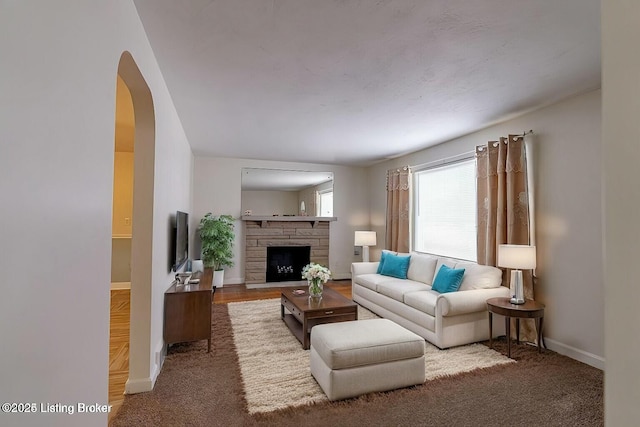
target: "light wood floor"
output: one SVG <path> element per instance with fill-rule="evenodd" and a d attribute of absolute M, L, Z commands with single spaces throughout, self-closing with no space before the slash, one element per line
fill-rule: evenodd
<path fill-rule="evenodd" d="M 113 418 L 123 403 L 124 397 L 125 384 L 128 378 L 129 368 L 129 340 L 130 318 L 130 289 L 111 291 L 110 337 L 109 356 L 109 404 L 114 406 L 109 415 L 109 421 Z M 214 304 L 275 298 L 279 298 L 283 288 L 247 289 L 245 285 L 229 285 L 216 289 L 213 295 Z M 346 297 L 351 299 L 351 280 L 331 281 L 325 285 L 337 291 Z"/>
<path fill-rule="evenodd" d="M 225 303 L 263 299 L 279 298 L 283 288 L 249 289 L 244 285 L 225 285 L 224 287 L 216 289 L 214 296 L 214 304 L 221 304 Z M 351 280 L 342 280 L 340 281 L 331 281 L 324 285 L 337 291 L 349 299 L 351 298 Z"/>
<path fill-rule="evenodd" d="M 117 413 L 124 400 L 125 384 L 128 378 L 129 370 L 129 364 L 130 294 L 130 289 L 120 289 L 116 290 L 111 290 L 110 315 L 110 333 L 109 356 L 109 386 L 108 394 L 109 404 L 114 406 L 109 414 L 109 420 Z"/>

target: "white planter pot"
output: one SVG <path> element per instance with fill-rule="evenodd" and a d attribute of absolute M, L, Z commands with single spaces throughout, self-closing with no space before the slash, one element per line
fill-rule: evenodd
<path fill-rule="evenodd" d="M 217 270 L 213 272 L 213 287 L 217 288 L 222 287 L 223 287 L 224 275 L 224 270 Z"/>

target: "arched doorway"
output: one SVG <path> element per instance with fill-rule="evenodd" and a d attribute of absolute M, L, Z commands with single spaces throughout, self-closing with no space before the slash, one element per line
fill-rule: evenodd
<path fill-rule="evenodd" d="M 123 79 L 118 74 L 116 86 L 114 173 L 113 184 L 112 229 L 110 312 L 109 364 L 108 402 L 113 407 L 109 417 L 115 415 L 123 402 L 126 382 L 129 377 L 130 323 L 131 254 L 133 206 L 133 190 L 135 123 L 135 118 L 131 93 Z"/>
<path fill-rule="evenodd" d="M 130 296 L 128 376 L 124 390 L 126 394 L 150 390 L 152 386 L 150 375 L 151 369 L 150 345 L 151 325 L 152 253 L 154 168 L 155 156 L 155 117 L 151 92 L 129 51 L 121 54 L 116 78 L 127 87 L 131 100 L 133 130 L 132 128 L 133 146 L 129 155 L 114 155 L 114 177 L 116 167 L 122 167 L 122 163 L 130 162 L 132 166 L 131 199 L 131 216 L 127 218 L 125 211 L 116 212 L 114 199 L 114 208 L 114 230 L 118 220 L 126 232 L 127 224 L 130 228 Z M 133 157 L 123 162 L 122 158 Z"/>

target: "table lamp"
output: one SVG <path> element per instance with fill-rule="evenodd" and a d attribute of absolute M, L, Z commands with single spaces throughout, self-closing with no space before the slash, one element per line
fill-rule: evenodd
<path fill-rule="evenodd" d="M 512 293 L 511 304 L 524 304 L 525 300 L 524 295 L 522 269 L 536 269 L 536 246 L 505 244 L 498 247 L 497 267 L 511 268 L 511 282 L 510 287 Z"/>
<path fill-rule="evenodd" d="M 354 246 L 362 246 L 363 250 L 363 262 L 369 262 L 369 246 L 376 246 L 376 232 L 372 231 L 355 231 Z"/>

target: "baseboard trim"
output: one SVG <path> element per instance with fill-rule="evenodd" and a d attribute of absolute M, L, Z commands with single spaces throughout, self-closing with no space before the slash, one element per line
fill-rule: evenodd
<path fill-rule="evenodd" d="M 130 377 L 125 384 L 125 394 L 134 394 L 146 392 L 153 390 L 155 382 L 155 378 L 157 378 L 157 372 L 154 379 L 150 377 L 148 378 L 136 379 L 132 380 Z"/>
<path fill-rule="evenodd" d="M 604 358 L 591 353 L 587 352 L 548 338 L 544 338 L 544 341 L 548 349 L 571 358 L 587 364 L 601 370 L 605 370 L 605 360 Z"/>
<path fill-rule="evenodd" d="M 162 339 L 156 347 L 155 356 L 154 370 L 152 374 L 152 381 L 154 386 L 158 376 L 161 371 L 167 351 L 167 344 Z"/>
<path fill-rule="evenodd" d="M 152 385 L 151 383 L 151 388 L 152 390 L 155 385 L 155 383 L 161 371 L 161 369 L 162 365 L 156 365 L 156 366 L 153 373 L 152 374 L 151 379 Z"/>

